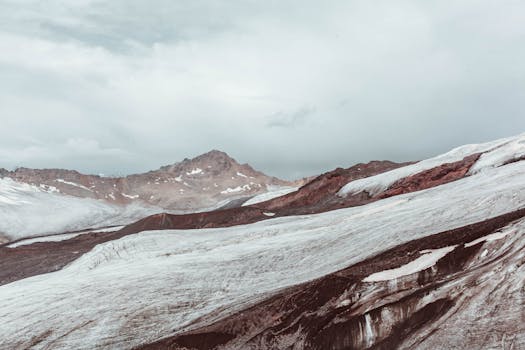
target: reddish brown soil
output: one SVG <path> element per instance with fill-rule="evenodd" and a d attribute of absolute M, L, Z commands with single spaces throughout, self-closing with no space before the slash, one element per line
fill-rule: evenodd
<path fill-rule="evenodd" d="M 481 154 L 477 153 L 466 157 L 460 161 L 451 163 L 446 163 L 439 166 L 402 179 L 393 184 L 388 190 L 376 197 L 378 198 L 386 198 L 402 194 L 423 190 L 445 184 L 465 177 L 472 166 L 479 158 Z"/>

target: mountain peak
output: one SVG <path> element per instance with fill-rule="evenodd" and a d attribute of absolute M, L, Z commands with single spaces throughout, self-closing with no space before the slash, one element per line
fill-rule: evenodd
<path fill-rule="evenodd" d="M 213 149 L 196 157 L 191 160 L 213 159 L 221 159 L 228 160 L 233 162 L 237 162 L 235 160 L 225 152 L 219 150 Z"/>

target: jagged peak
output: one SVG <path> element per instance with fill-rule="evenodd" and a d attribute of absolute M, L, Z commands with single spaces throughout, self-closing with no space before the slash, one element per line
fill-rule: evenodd
<path fill-rule="evenodd" d="M 222 159 L 237 163 L 235 159 L 234 159 L 225 152 L 215 149 L 213 149 L 196 157 L 190 160 L 194 161 L 196 160 L 215 159 Z"/>
<path fill-rule="evenodd" d="M 161 167 L 160 170 L 169 171 L 180 171 L 180 169 L 190 166 L 196 166 L 200 163 L 220 164 L 230 166 L 235 165 L 239 165 L 239 163 L 225 152 L 215 149 L 213 149 L 205 153 L 199 155 L 193 158 L 186 158 L 179 162 Z"/>

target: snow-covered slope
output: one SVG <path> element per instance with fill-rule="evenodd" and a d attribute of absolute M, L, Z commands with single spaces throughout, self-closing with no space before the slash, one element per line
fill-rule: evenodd
<path fill-rule="evenodd" d="M 104 201 L 86 198 L 81 198 L 58 194 L 54 188 L 46 186 L 39 187 L 17 182 L 9 178 L 0 178 L 0 233 L 6 236 L 11 240 L 38 235 L 74 231 L 90 228 L 105 227 L 113 225 L 128 224 L 147 215 L 159 212 L 163 209 L 148 206 L 135 204 L 125 206 L 113 205 Z"/>
<path fill-rule="evenodd" d="M 312 215 L 280 217 L 253 224 L 217 229 L 146 231 L 99 244 L 59 271 L 16 280 L 0 287 L 0 343 L 3 348 L 58 349 L 130 349 L 142 345 L 157 349 L 166 348 L 165 343 L 151 344 L 166 337 L 176 339 L 177 344 L 191 344 L 193 338 L 202 349 L 214 348 L 249 349 L 301 348 L 326 349 L 367 348 L 374 346 L 429 349 L 463 347 L 480 348 L 525 347 L 525 322 L 523 297 L 525 232 L 525 163 L 522 159 L 525 134 L 520 136 L 481 145 L 464 146 L 438 157 L 379 175 L 350 182 L 339 194 L 344 195 L 362 191 L 377 194 L 407 176 L 481 152 L 468 176 L 434 187 L 381 199 L 369 204 Z M 4 205 L 23 208 L 44 197 L 50 208 L 59 205 L 48 199 L 55 194 L 7 181 L 2 192 Z M 0 248 L 0 255 L 26 248 L 30 245 Z M 304 300 L 308 307 L 297 309 Z"/>
<path fill-rule="evenodd" d="M 521 157 L 525 154 L 525 134 L 517 136 L 498 140 L 481 144 L 473 144 L 461 146 L 439 156 L 418 162 L 412 165 L 406 166 L 374 176 L 350 182 L 339 191 L 339 195 L 344 196 L 361 192 L 366 192 L 373 196 L 387 190 L 393 184 L 399 180 L 446 163 L 451 163 L 459 161 L 468 156 L 478 153 L 483 153 L 480 159 L 472 169 L 470 173 L 476 173 L 486 168 L 500 165 L 507 161 Z"/>
<path fill-rule="evenodd" d="M 339 210 L 321 214 L 273 219 L 255 224 L 221 229 L 144 232 L 99 245 L 61 271 L 27 278 L 0 287 L 0 336 L 6 347 L 19 348 L 89 349 L 98 348 L 126 349 L 208 324 L 263 300 L 282 289 L 323 276 L 361 261 L 394 246 L 436 233 L 474 223 L 525 207 L 525 162 L 516 162 L 498 168 L 488 167 L 472 176 L 434 188 L 381 200 L 364 206 Z"/>

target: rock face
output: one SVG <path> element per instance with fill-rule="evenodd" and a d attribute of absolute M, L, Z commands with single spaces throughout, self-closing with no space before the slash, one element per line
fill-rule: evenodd
<path fill-rule="evenodd" d="M 191 211 L 201 211 L 217 207 L 237 198 L 248 197 L 267 191 L 268 187 L 291 186 L 295 183 L 268 176 L 254 169 L 247 164 L 240 164 L 223 152 L 214 150 L 192 159 L 186 159 L 181 162 L 142 174 L 138 174 L 121 177 L 103 177 L 95 175 L 85 175 L 73 170 L 53 169 L 37 169 L 19 168 L 11 172 L 4 170 L 0 171 L 0 177 L 9 177 L 17 181 L 34 185 L 51 192 L 55 192 L 78 197 L 99 199 L 116 204 L 129 204 L 135 202 L 139 202 L 163 208 L 167 210 L 184 212 Z"/>

